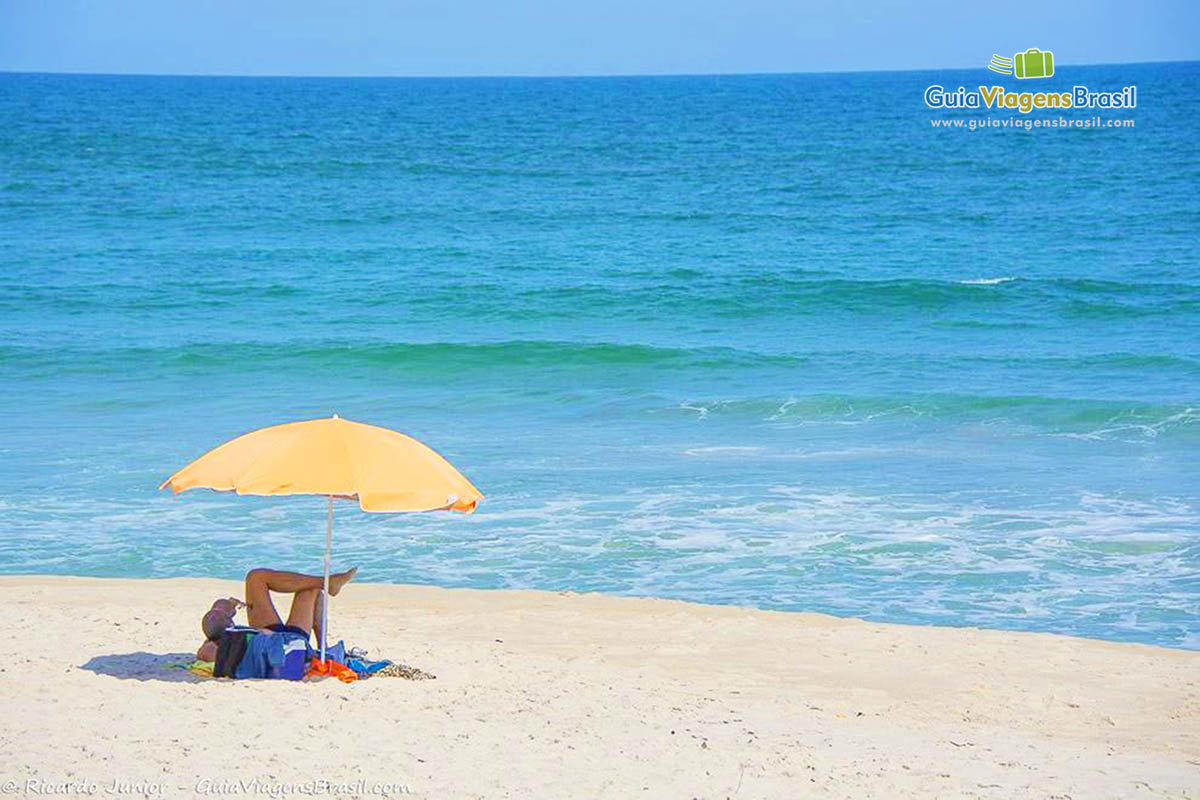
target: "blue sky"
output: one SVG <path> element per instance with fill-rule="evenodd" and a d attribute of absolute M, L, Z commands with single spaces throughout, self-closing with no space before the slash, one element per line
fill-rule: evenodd
<path fill-rule="evenodd" d="M 1200 60 L 1200 1 L 1131 2 L 1015 2 L 840 0 L 610 0 L 589 3 L 547 0 L 504 4 L 490 0 L 421 0 L 417 2 L 297 0 L 0 0 L 0 71 L 269 75 L 571 75 L 849 71 L 981 66 L 993 53 L 1008 54 L 1034 46 L 1054 51 L 1059 64 Z"/>

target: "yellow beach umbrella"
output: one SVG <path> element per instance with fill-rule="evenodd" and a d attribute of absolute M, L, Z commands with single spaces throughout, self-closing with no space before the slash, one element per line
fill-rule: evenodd
<path fill-rule="evenodd" d="M 447 461 L 425 444 L 396 431 L 341 419 L 336 414 L 330 418 L 314 419 L 263 428 L 235 438 L 209 451 L 164 481 L 159 488 L 170 488 L 176 493 L 196 488 L 235 492 L 240 495 L 324 495 L 328 497 L 325 555 L 321 659 L 324 663 L 334 497 L 356 499 L 363 512 L 447 511 L 473 512 L 483 495 Z"/>

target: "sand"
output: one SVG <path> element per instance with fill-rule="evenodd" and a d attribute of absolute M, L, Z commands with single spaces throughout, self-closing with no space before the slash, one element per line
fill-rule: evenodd
<path fill-rule="evenodd" d="M 372 679 L 361 683 L 204 680 L 168 667 L 199 645 L 199 617 L 214 597 L 241 593 L 240 584 L 203 579 L 115 580 L 50 577 L 0 577 L 10 650 L 0 669 L 4 712 L 0 730 L 0 792 L 21 797 L 91 793 L 97 796 L 381 796 L 431 798 L 1025 798 L 1200 797 L 1200 653 L 1038 634 L 878 624 L 819 615 L 709 606 L 664 600 L 522 591 L 485 591 L 352 583 L 332 605 L 331 631 L 337 638 L 434 673 L 437 680 Z"/>

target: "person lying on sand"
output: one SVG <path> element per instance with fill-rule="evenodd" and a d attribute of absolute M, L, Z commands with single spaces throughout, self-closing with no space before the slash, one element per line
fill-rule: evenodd
<path fill-rule="evenodd" d="M 245 601 L 230 597 L 216 600 L 202 618 L 202 629 L 206 638 L 196 654 L 197 660 L 215 662 L 221 633 L 235 624 L 234 618 L 239 608 L 246 608 L 248 627 L 276 633 L 289 632 L 300 634 L 306 638 L 315 631 L 317 642 L 321 639 L 322 599 L 323 577 L 261 568 L 249 570 L 245 577 Z M 270 592 L 294 595 L 286 624 L 282 621 L 272 602 Z M 333 597 L 356 575 L 357 567 L 347 571 L 330 575 L 329 590 Z"/>

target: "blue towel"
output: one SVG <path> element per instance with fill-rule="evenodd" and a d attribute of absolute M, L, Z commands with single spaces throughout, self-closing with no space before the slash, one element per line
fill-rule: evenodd
<path fill-rule="evenodd" d="M 390 660 L 371 661 L 359 658 L 350 658 L 345 664 L 362 678 L 367 677 L 392 663 Z"/>

